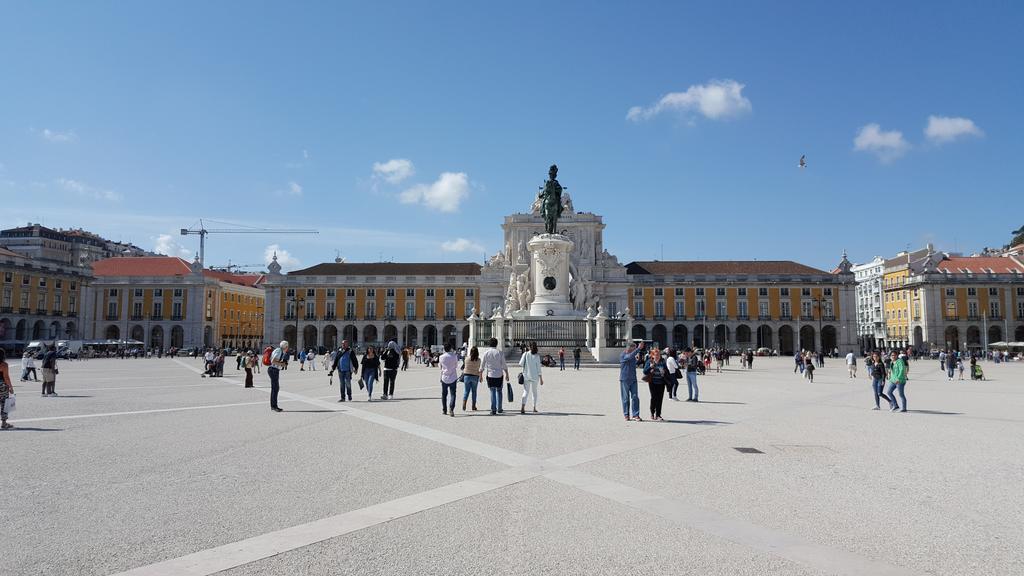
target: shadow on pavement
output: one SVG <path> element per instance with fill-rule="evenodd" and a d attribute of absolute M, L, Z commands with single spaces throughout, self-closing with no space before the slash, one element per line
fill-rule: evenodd
<path fill-rule="evenodd" d="M 9 432 L 28 431 L 40 431 L 44 432 L 49 431 L 64 431 L 64 429 L 48 428 L 24 427 L 18 426 L 16 425 L 8 430 Z"/>
<path fill-rule="evenodd" d="M 950 412 L 927 410 L 908 410 L 907 413 L 915 413 L 937 415 L 961 415 L 964 413 L 954 412 Z"/>
<path fill-rule="evenodd" d="M 744 402 L 724 401 L 699 401 L 698 404 L 713 404 L 736 405 L 745 405 L 748 404 Z"/>

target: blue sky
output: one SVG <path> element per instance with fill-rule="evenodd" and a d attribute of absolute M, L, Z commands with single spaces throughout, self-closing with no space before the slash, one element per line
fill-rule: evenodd
<path fill-rule="evenodd" d="M 502 216 L 527 209 L 553 161 L 577 208 L 605 216 L 607 248 L 624 261 L 647 259 L 792 259 L 823 268 L 834 266 L 844 248 L 856 262 L 932 241 L 941 249 L 971 251 L 1004 243 L 1021 223 L 1018 167 L 1024 152 L 1021 3 L 763 2 L 512 2 L 505 3 L 443 2 L 144 2 L 2 2 L 0 15 L 0 226 L 39 221 L 54 227 L 80 226 L 117 239 L 188 255 L 199 243 L 176 232 L 204 218 L 256 226 L 319 229 L 319 236 L 217 235 L 207 241 L 207 264 L 260 263 L 273 244 L 301 267 L 333 259 L 337 250 L 351 261 L 477 261 L 500 248 Z M 808 169 L 797 169 L 800 154 L 807 154 Z"/>

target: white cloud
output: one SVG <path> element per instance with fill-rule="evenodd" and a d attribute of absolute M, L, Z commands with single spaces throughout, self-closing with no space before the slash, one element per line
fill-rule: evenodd
<path fill-rule="evenodd" d="M 690 86 L 685 92 L 675 92 L 666 94 L 656 103 L 648 107 L 635 106 L 629 109 L 626 118 L 633 121 L 647 120 L 665 111 L 697 112 L 706 117 L 713 120 L 737 116 L 752 111 L 751 101 L 742 95 L 745 85 L 732 80 L 726 80 L 712 80 L 706 84 Z"/>
<path fill-rule="evenodd" d="M 73 142 L 77 140 L 77 136 L 74 131 L 69 131 L 63 132 L 47 129 L 43 129 L 40 133 L 41 137 L 46 140 L 52 142 L 66 143 L 67 142 Z"/>
<path fill-rule="evenodd" d="M 481 253 L 485 251 L 484 246 L 461 237 L 454 240 L 445 241 L 441 245 L 442 250 L 449 252 L 472 252 Z"/>
<path fill-rule="evenodd" d="M 983 131 L 970 119 L 961 117 L 943 117 L 931 115 L 928 119 L 928 123 L 924 131 L 925 136 L 931 141 L 938 144 L 951 142 L 956 139 L 962 136 L 976 136 L 980 137 L 984 135 Z"/>
<path fill-rule="evenodd" d="M 287 190 L 290 195 L 297 196 L 301 196 L 303 191 L 302 186 L 292 180 L 288 185 L 288 190 Z"/>
<path fill-rule="evenodd" d="M 399 159 L 391 159 L 382 163 L 376 161 L 373 165 L 373 174 L 375 178 L 379 178 L 384 180 L 391 184 L 397 184 L 401 182 L 415 174 L 415 169 L 413 164 L 410 160 L 398 158 Z"/>
<path fill-rule="evenodd" d="M 280 264 L 284 270 L 290 270 L 296 268 L 301 264 L 299 260 L 277 244 L 273 244 L 266 247 L 264 254 L 265 263 L 269 265 L 273 260 L 274 255 L 276 254 L 278 264 Z"/>
<path fill-rule="evenodd" d="M 421 204 L 431 209 L 443 212 L 457 212 L 460 204 L 469 194 L 468 176 L 464 173 L 443 172 L 433 184 L 418 184 L 400 193 L 400 202 L 410 204 Z"/>
<path fill-rule="evenodd" d="M 182 246 L 176 241 L 176 237 L 170 234 L 160 234 L 155 240 L 153 252 L 170 256 L 177 256 L 186 259 L 192 258 L 192 251 Z"/>
<path fill-rule="evenodd" d="M 878 123 L 871 123 L 860 128 L 854 140 L 854 150 L 873 153 L 884 163 L 890 162 L 903 154 L 910 146 L 904 139 L 901 131 L 883 131 Z"/>
<path fill-rule="evenodd" d="M 71 179 L 61 178 L 56 181 L 64 190 L 75 193 L 81 196 L 90 197 L 96 199 L 115 202 L 121 200 L 122 196 L 118 193 L 112 190 L 95 187 L 82 182 Z"/>

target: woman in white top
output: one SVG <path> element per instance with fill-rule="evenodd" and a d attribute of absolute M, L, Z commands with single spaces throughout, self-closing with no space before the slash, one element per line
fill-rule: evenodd
<path fill-rule="evenodd" d="M 543 378 L 541 372 L 541 359 L 539 355 L 536 342 L 531 342 L 529 346 L 529 350 L 523 353 L 519 362 L 522 369 L 524 392 L 522 398 L 521 413 L 525 414 L 528 395 L 532 395 L 533 405 L 533 412 L 537 413 L 538 385 L 543 385 Z"/>
<path fill-rule="evenodd" d="M 669 398 L 678 401 L 677 392 L 679 384 L 677 374 L 679 371 L 680 367 L 676 358 L 676 354 L 674 349 L 668 348 L 665 353 L 667 375 L 666 384 L 669 394 Z"/>

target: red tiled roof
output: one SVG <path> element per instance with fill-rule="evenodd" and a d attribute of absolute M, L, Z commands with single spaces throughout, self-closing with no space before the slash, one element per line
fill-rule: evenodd
<path fill-rule="evenodd" d="M 264 278 L 263 274 L 236 274 L 228 272 L 211 270 L 204 270 L 204 277 L 216 278 L 221 281 L 245 286 L 254 287 L 261 283 Z"/>
<path fill-rule="evenodd" d="M 792 261 L 640 261 L 632 262 L 626 265 L 628 274 L 679 275 L 778 275 L 782 274 L 787 275 L 803 274 L 824 275 L 829 273 Z"/>
<path fill-rule="evenodd" d="M 167 276 L 186 275 L 191 273 L 191 266 L 184 260 L 177 257 L 118 257 L 101 260 L 92 264 L 93 272 L 96 277 L 127 276 Z"/>
<path fill-rule="evenodd" d="M 191 274 L 191 265 L 183 259 L 176 257 L 161 257 L 118 257 L 105 259 L 93 263 L 93 272 L 96 277 L 127 276 L 182 276 Z M 265 277 L 261 274 L 237 274 L 206 269 L 203 276 L 221 281 L 244 286 L 255 287 L 262 282 Z"/>
<path fill-rule="evenodd" d="M 472 276 L 479 275 L 481 267 L 478 263 L 406 263 L 382 262 L 384 263 L 321 263 L 305 269 L 289 272 L 290 276 L 304 275 L 351 276 L 367 275 L 396 276 L 400 275 L 419 276 L 425 275 L 444 276 Z"/>
<path fill-rule="evenodd" d="M 994 273 L 1001 274 L 1014 273 L 1015 270 L 1024 273 L 1024 268 L 1013 259 L 1008 257 L 946 257 L 936 265 L 937 269 L 951 273 L 963 273 L 970 272 L 974 274 L 987 274 L 990 268 Z"/>

